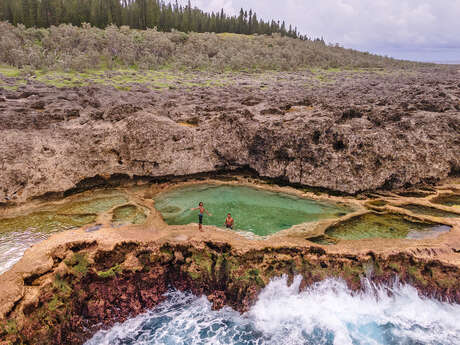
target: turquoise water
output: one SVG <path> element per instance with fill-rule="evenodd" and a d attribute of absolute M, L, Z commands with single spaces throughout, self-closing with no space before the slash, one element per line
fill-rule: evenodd
<path fill-rule="evenodd" d="M 367 287 L 364 292 L 356 293 L 349 290 L 342 280 L 329 279 L 314 285 L 305 291 L 299 291 L 301 277 L 297 276 L 289 287 L 286 277 L 274 279 L 264 288 L 256 302 L 247 313 L 241 314 L 227 307 L 218 311 L 212 310 L 210 302 L 204 297 L 197 297 L 191 294 L 172 291 L 166 295 L 167 299 L 156 308 L 105 331 L 100 331 L 84 345 L 456 345 L 460 344 L 460 324 L 457 319 L 460 314 L 460 305 L 445 303 L 432 299 L 420 297 L 415 288 L 408 285 L 381 286 L 377 287 L 366 281 Z"/>
<path fill-rule="evenodd" d="M 277 193 L 244 186 L 222 185 L 214 185 L 207 184 L 189 186 L 175 189 L 162 193 L 155 198 L 155 206 L 162 214 L 166 222 L 170 225 L 181 225 L 193 223 L 198 223 L 198 210 L 192 211 L 190 209 L 197 206 L 201 200 L 205 208 L 212 216 L 204 215 L 204 224 L 223 227 L 227 213 L 231 213 L 235 223 L 234 229 L 252 232 L 260 236 L 266 236 L 302 223 L 317 221 L 323 219 L 341 217 L 352 210 L 348 207 L 298 197 L 283 193 Z"/>

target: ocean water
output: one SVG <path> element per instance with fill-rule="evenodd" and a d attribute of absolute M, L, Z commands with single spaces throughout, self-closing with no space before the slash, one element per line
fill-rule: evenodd
<path fill-rule="evenodd" d="M 166 222 L 171 225 L 182 225 L 198 222 L 198 211 L 189 210 L 197 206 L 200 201 L 204 202 L 204 206 L 212 216 L 204 215 L 204 224 L 223 227 L 227 213 L 231 213 L 235 223 L 234 229 L 248 231 L 261 236 L 269 235 L 281 230 L 290 228 L 294 225 L 324 219 L 341 217 L 352 210 L 348 207 L 331 203 L 317 201 L 283 193 L 279 193 L 243 186 L 200 184 L 175 189 L 162 193 L 155 198 L 155 206 L 162 214 Z"/>
<path fill-rule="evenodd" d="M 439 345 L 460 344 L 460 305 L 420 297 L 414 287 L 395 283 L 393 286 L 377 287 L 368 282 L 365 292 L 355 293 L 351 292 L 343 281 L 335 279 L 329 279 L 316 284 L 305 291 L 299 292 L 300 279 L 299 275 L 289 287 L 285 276 L 271 281 L 260 294 L 256 303 L 247 313 L 241 314 L 228 307 L 218 311 L 211 310 L 211 305 L 205 297 L 197 297 L 191 294 L 174 291 L 168 292 L 166 301 L 154 309 L 107 330 L 99 332 L 84 345 L 221 345 L 324 345 L 360 345 L 369 344 L 420 345 L 424 344 Z"/>

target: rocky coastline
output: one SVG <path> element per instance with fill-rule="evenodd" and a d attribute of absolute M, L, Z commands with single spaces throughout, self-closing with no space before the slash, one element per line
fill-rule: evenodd
<path fill-rule="evenodd" d="M 206 295 L 217 310 L 227 305 L 241 312 L 245 312 L 255 300 L 260 290 L 268 283 L 270 278 L 285 274 L 292 278 L 299 274 L 303 276 L 302 289 L 329 277 L 343 278 L 352 290 L 362 289 L 362 279 L 366 277 L 377 284 L 392 284 L 395 280 L 415 286 L 423 295 L 460 303 L 460 270 L 458 265 L 448 264 L 428 255 L 415 255 L 406 250 L 389 254 L 380 254 L 374 250 L 358 253 L 331 252 L 319 246 L 277 245 L 230 244 L 232 240 L 196 240 L 182 241 L 177 239 L 170 241 L 114 241 L 111 248 L 97 240 L 70 242 L 53 247 L 49 253 L 48 261 L 33 271 L 23 275 L 15 303 L 5 304 L 7 295 L 2 297 L 2 314 L 3 318 L 1 338 L 4 344 L 81 344 L 98 330 L 135 316 L 153 307 L 163 300 L 163 294 L 172 288 L 200 295 Z M 0 283 L 4 286 L 15 275 L 18 280 L 21 264 L 16 269 L 0 277 Z"/>
<path fill-rule="evenodd" d="M 395 71 L 334 72 L 329 81 L 311 79 L 308 73 L 278 73 L 267 82 L 266 76 L 240 76 L 235 84 L 210 88 L 150 90 L 140 85 L 126 92 L 102 85 L 59 89 L 33 80 L 15 90 L 0 88 L 0 129 L 4 140 L 0 141 L 0 200 L 3 215 L 95 187 L 157 183 L 158 188 L 192 179 L 209 180 L 215 174 L 227 172 L 230 180 L 237 171 L 249 171 L 254 178 L 276 182 L 299 186 L 314 199 L 320 191 L 329 191 L 322 197 L 334 200 L 347 197 L 361 207 L 360 212 L 396 212 L 394 208 L 416 202 L 420 195 L 436 198 L 459 193 L 460 149 L 460 71 L 456 66 L 422 67 L 414 71 Z M 149 189 L 142 204 L 151 211 L 145 224 L 114 227 L 105 222 L 96 232 L 87 227 L 62 232 L 34 245 L 14 267 L 0 276 L 0 344 L 82 344 L 101 328 L 107 328 L 154 307 L 171 288 L 207 296 L 216 310 L 228 305 L 241 312 L 246 312 L 272 277 L 302 275 L 302 289 L 330 277 L 342 278 L 353 291 L 362 290 L 364 277 L 376 284 L 390 285 L 396 281 L 413 285 L 422 295 L 460 304 L 460 219 L 449 219 L 450 231 L 431 239 L 375 239 L 343 241 L 335 245 L 324 245 L 311 242 L 312 233 L 305 230 L 289 231 L 256 240 L 208 226 L 202 234 L 190 225 L 169 227 L 155 210 L 152 195 L 155 189 Z M 459 212 L 458 206 L 440 207 L 443 211 Z M 385 205 L 385 198 L 393 198 L 393 205 Z M 398 210 L 407 216 L 413 215 L 410 211 Z"/>
<path fill-rule="evenodd" d="M 424 296 L 460 304 L 460 221 L 457 217 L 445 221 L 452 227 L 450 231 L 437 237 L 416 240 L 406 239 L 375 239 L 342 241 L 335 245 L 323 245 L 310 242 L 312 234 L 323 231 L 338 220 L 323 221 L 300 230 L 295 227 L 264 238 L 252 239 L 237 233 L 206 226 L 203 234 L 192 225 L 174 226 L 165 224 L 150 198 L 155 193 L 165 188 L 175 188 L 169 183 L 136 188 L 137 200 L 151 210 L 145 224 L 115 227 L 108 221 L 95 230 L 91 225 L 75 230 L 65 231 L 33 246 L 12 269 L 0 276 L 0 285 L 4 289 L 0 301 L 0 344 L 82 344 L 96 332 L 151 309 L 164 300 L 164 295 L 170 288 L 207 296 L 215 310 L 227 306 L 244 313 L 255 302 L 260 291 L 275 277 L 286 275 L 290 281 L 299 274 L 302 278 L 301 290 L 327 278 L 342 278 L 351 290 L 359 291 L 365 288 L 367 280 L 377 285 L 390 286 L 395 283 L 412 285 Z M 356 212 L 342 217 L 340 222 L 365 212 L 367 207 L 381 209 L 394 206 L 375 206 L 375 199 L 359 200 L 353 197 L 316 196 L 311 192 L 308 196 L 355 204 Z M 458 181 L 453 180 L 428 197 L 435 200 L 458 186 Z M 295 189 L 260 183 L 257 187 L 301 194 Z M 418 198 L 386 196 L 394 205 L 404 204 Z M 214 183 L 236 184 L 249 183 L 235 177 L 235 181 Z M 435 217 L 423 216 L 427 220 L 440 220 Z M 203 183 L 198 180 L 186 183 Z"/>

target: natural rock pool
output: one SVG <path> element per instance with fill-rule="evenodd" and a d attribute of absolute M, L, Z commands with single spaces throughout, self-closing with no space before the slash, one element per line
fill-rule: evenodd
<path fill-rule="evenodd" d="M 198 222 L 198 211 L 189 210 L 197 206 L 200 201 L 204 202 L 204 207 L 211 213 L 210 217 L 205 214 L 203 224 L 224 227 L 224 222 L 228 212 L 235 220 L 234 230 L 248 231 L 260 236 L 270 235 L 298 224 L 339 217 L 352 211 L 350 207 L 332 203 L 320 202 L 315 200 L 303 198 L 288 194 L 268 191 L 251 187 L 227 185 L 198 184 L 174 189 L 160 194 L 155 198 L 155 206 L 162 214 L 165 221 L 170 225 L 182 225 Z"/>
<path fill-rule="evenodd" d="M 112 221 L 116 224 L 122 225 L 125 224 L 142 224 L 146 221 L 147 216 L 143 210 L 135 205 L 129 204 L 127 205 L 119 206 L 113 210 L 113 214 Z"/>
<path fill-rule="evenodd" d="M 108 211 L 115 207 L 113 214 L 113 223 L 142 223 L 145 219 L 145 215 L 133 205 L 123 205 L 128 202 L 128 198 L 124 193 L 114 190 L 106 190 L 83 194 L 56 204 L 51 204 L 40 207 L 31 213 L 0 219 L 0 274 L 8 269 L 22 257 L 27 248 L 38 242 L 46 239 L 53 234 L 64 230 L 75 229 L 94 222 L 99 215 Z"/>
<path fill-rule="evenodd" d="M 437 208 L 422 205 L 414 204 L 408 204 L 404 205 L 397 206 L 399 207 L 410 211 L 416 214 L 422 214 L 436 217 L 447 218 L 451 218 L 460 217 L 460 214 L 458 213 L 451 212 L 442 210 Z"/>
<path fill-rule="evenodd" d="M 451 227 L 446 225 L 434 223 L 427 223 L 419 221 L 407 219 L 401 215 L 384 213 L 382 214 L 370 212 L 362 215 L 350 218 L 330 227 L 325 231 L 325 235 L 310 239 L 315 242 L 323 244 L 331 244 L 335 243 L 339 240 L 355 240 L 371 238 L 388 238 L 399 239 L 406 238 L 410 239 L 433 238 L 444 232 L 450 231 Z"/>
<path fill-rule="evenodd" d="M 460 206 L 460 194 L 451 194 L 445 193 L 447 194 L 441 194 L 431 200 L 434 203 L 436 203 L 447 206 Z"/>

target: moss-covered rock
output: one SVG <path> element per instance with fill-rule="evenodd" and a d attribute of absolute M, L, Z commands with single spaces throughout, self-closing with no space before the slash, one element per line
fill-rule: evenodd
<path fill-rule="evenodd" d="M 385 257 L 370 252 L 364 256 L 329 254 L 320 247 L 270 247 L 238 251 L 221 243 L 206 242 L 206 244 L 158 244 L 123 243 L 111 250 L 102 250 L 95 246 L 68 252 L 64 261 L 69 271 L 62 270 L 58 261 L 53 269 L 34 281 L 40 283 L 37 303 L 29 303 L 23 309 L 21 300 L 9 313 L 9 319 L 0 322 L 0 340 L 17 344 L 34 342 L 34 344 L 81 344 L 102 326 L 108 327 L 153 307 L 164 299 L 163 295 L 170 287 L 208 296 L 214 307 L 219 308 L 228 305 L 239 311 L 247 311 L 260 291 L 275 276 L 286 275 L 292 280 L 298 273 L 303 277 L 301 289 L 328 277 L 343 278 L 352 290 L 362 289 L 362 280 L 365 276 L 378 284 L 392 282 L 397 278 L 414 286 L 423 294 L 460 301 L 459 281 L 460 271 L 457 267 L 447 265 L 435 260 L 418 259 L 406 253 L 400 253 Z M 135 260 L 136 269 L 122 269 L 131 266 Z"/>

